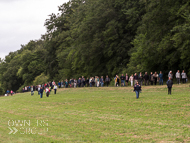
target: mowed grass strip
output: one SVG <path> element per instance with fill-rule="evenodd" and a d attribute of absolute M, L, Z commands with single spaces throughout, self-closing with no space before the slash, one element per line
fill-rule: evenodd
<path fill-rule="evenodd" d="M 17 94 L 13 96 L 5 97 L 0 97 L 0 114 L 1 118 L 0 123 L 0 142 L 17 142 L 21 143 L 30 142 L 55 142 L 134 142 L 190 142 L 190 90 L 189 85 L 174 85 L 172 91 L 172 95 L 168 95 L 166 86 L 154 86 L 142 87 L 142 92 L 139 99 L 137 99 L 132 87 L 113 87 L 93 88 L 59 89 L 56 95 L 51 93 L 49 99 L 44 95 L 41 100 L 35 91 L 35 96 L 31 96 L 30 93 Z M 28 122 L 30 119 L 30 127 L 28 124 L 15 126 L 18 120 L 22 121 L 26 120 Z M 14 127 L 19 131 L 14 134 L 10 133 L 9 127 L 12 128 Z"/>

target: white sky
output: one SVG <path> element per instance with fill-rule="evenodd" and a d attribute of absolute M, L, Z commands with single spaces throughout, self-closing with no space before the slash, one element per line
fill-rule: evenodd
<path fill-rule="evenodd" d="M 0 58 L 3 58 L 11 52 L 15 51 L 21 48 L 21 44 L 23 45 L 27 44 L 30 40 L 36 40 L 40 39 L 42 34 L 45 34 L 46 30 L 44 26 L 45 20 L 49 18 L 48 15 L 52 14 L 53 13 L 57 14 L 58 12 L 58 6 L 62 5 L 64 3 L 70 1 L 68 0 L 0 0 Z"/>

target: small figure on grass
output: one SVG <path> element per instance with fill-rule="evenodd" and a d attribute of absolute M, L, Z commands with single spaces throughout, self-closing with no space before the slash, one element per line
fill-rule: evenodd
<path fill-rule="evenodd" d="M 31 86 L 30 90 L 31 88 L 31 96 L 35 95 L 34 94 L 33 86 Z"/>
<path fill-rule="evenodd" d="M 13 90 L 11 90 L 11 96 L 14 94 Z"/>
<path fill-rule="evenodd" d="M 41 87 L 39 92 L 40 94 L 40 98 L 44 97 L 43 96 L 43 88 Z"/>
<path fill-rule="evenodd" d="M 170 76 L 167 82 L 166 82 L 168 90 L 168 94 L 172 95 L 171 94 L 171 90 L 173 85 L 173 81 L 172 81 Z"/>
<path fill-rule="evenodd" d="M 49 87 L 46 87 L 45 91 L 46 93 L 46 97 L 49 97 L 49 93 L 50 91 Z"/>
<path fill-rule="evenodd" d="M 141 86 L 138 81 L 137 81 L 135 85 L 134 86 L 134 90 L 136 93 L 136 98 L 138 99 L 139 98 L 139 94 L 142 90 L 141 91 Z"/>
<path fill-rule="evenodd" d="M 54 88 L 54 94 L 56 94 L 57 89 L 57 85 L 55 83 Z"/>

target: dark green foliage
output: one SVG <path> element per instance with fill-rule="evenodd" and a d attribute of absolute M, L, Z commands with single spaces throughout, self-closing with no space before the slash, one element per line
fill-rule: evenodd
<path fill-rule="evenodd" d="M 189 11 L 190 7 L 189 6 L 189 2 L 185 1 L 176 0 L 164 1 L 163 0 L 157 1 L 150 1 L 146 6 L 146 13 L 143 17 L 141 26 L 138 29 L 137 35 L 133 42 L 134 46 L 134 49 L 131 49 L 131 56 L 130 61 L 127 68 L 131 71 L 138 71 L 136 72 L 145 71 L 157 71 L 162 70 L 167 74 L 169 70 L 173 70 L 175 73 L 178 69 L 183 70 L 189 71 L 189 63 L 190 61 L 188 56 L 190 51 L 189 42 L 189 34 L 190 30 L 189 19 L 190 16 Z"/>
<path fill-rule="evenodd" d="M 4 91 L 7 89 L 17 91 L 23 85 L 31 85 L 36 77 L 39 77 L 43 72 L 51 80 L 59 80 L 72 78 L 77 78 L 83 76 L 108 75 L 112 77 L 119 73 L 126 72 L 130 74 L 135 72 L 154 71 L 162 70 L 166 74 L 170 70 L 176 71 L 177 69 L 190 71 L 190 33 L 190 12 L 189 14 L 190 5 L 188 1 L 184 0 L 158 0 L 148 0 L 144 1 L 140 0 L 72 0 L 59 6 L 59 15 L 51 14 L 45 22 L 45 26 L 48 31 L 37 41 L 31 41 L 26 45 L 22 45 L 21 49 L 15 52 L 11 52 L 4 60 L 0 60 L 0 80 Z"/>

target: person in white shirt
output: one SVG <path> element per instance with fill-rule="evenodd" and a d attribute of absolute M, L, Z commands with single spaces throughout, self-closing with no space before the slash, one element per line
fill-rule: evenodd
<path fill-rule="evenodd" d="M 186 83 L 187 76 L 185 72 L 184 73 L 184 69 L 181 74 L 183 83 Z"/>
<path fill-rule="evenodd" d="M 38 86 L 38 95 L 40 95 L 40 88 L 42 87 Z"/>
<path fill-rule="evenodd" d="M 177 84 L 180 84 L 180 79 L 181 77 L 179 69 L 176 73 Z"/>
<path fill-rule="evenodd" d="M 131 86 L 133 86 L 134 77 L 133 74 L 132 74 L 129 79 L 130 83 L 131 81 Z"/>
<path fill-rule="evenodd" d="M 33 87 L 32 85 L 31 88 L 31 96 L 34 94 Z"/>
<path fill-rule="evenodd" d="M 56 94 L 57 89 L 57 85 L 55 83 L 54 88 L 54 94 Z"/>
<path fill-rule="evenodd" d="M 46 87 L 45 92 L 46 92 L 46 96 L 49 97 L 49 89 L 50 88 Z"/>

